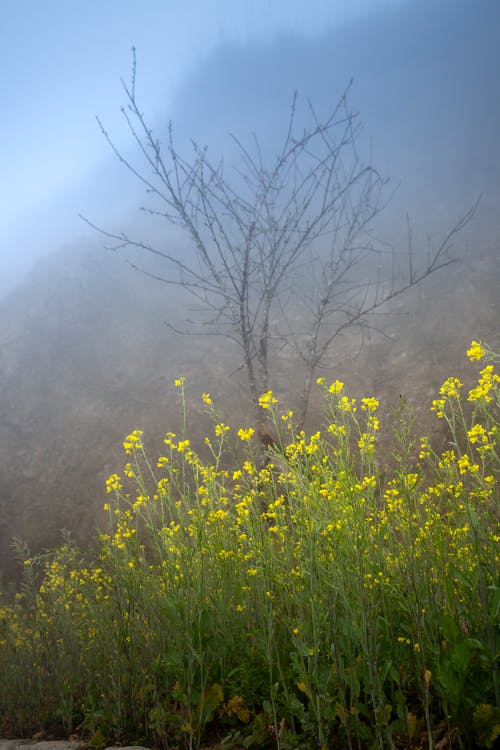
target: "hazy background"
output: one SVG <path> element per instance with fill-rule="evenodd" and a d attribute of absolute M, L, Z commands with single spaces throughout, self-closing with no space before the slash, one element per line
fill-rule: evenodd
<path fill-rule="evenodd" d="M 199 129 L 203 138 L 225 135 L 229 126 L 244 124 L 251 104 L 262 108 L 270 105 L 269 92 L 278 86 L 271 99 L 287 105 L 295 88 L 305 86 L 304 95 L 315 94 L 310 85 L 318 60 L 302 59 L 301 81 L 286 69 L 286 59 L 295 46 L 324 44 L 323 34 L 383 9 L 398 8 L 408 0 L 314 0 L 306 5 L 300 1 L 242 0 L 236 3 L 226 0 L 149 0 L 145 3 L 131 0 L 91 0 L 87 2 L 60 0 L 1 0 L 0 17 L 2 115 L 0 121 L 1 196 L 0 241 L 2 268 L 0 291 L 15 282 L 37 256 L 85 233 L 77 215 L 84 209 L 108 218 L 124 215 L 124 195 L 116 196 L 119 171 L 98 129 L 94 116 L 98 114 L 115 137 L 117 145 L 125 149 L 130 142 L 121 126 L 120 107 L 123 102 L 120 78 L 130 79 L 131 47 L 137 47 L 139 99 L 152 124 L 172 117 L 186 127 Z M 227 56 L 238 56 L 242 77 L 238 88 L 227 66 Z M 193 85 L 208 64 L 213 69 L 195 94 Z M 262 79 L 264 57 L 273 80 Z M 216 111 L 210 89 L 218 89 Z M 245 90 L 250 96 L 243 108 Z M 347 77 L 354 72 L 344 65 Z M 250 81 L 254 91 L 247 91 Z"/>
<path fill-rule="evenodd" d="M 119 77 L 129 80 L 132 45 L 137 49 L 137 96 L 147 120 L 161 139 L 171 118 L 181 147 L 192 137 L 231 160 L 230 131 L 248 142 L 254 130 L 269 153 L 285 129 L 293 92 L 312 100 L 320 113 L 329 112 L 352 76 L 351 103 L 365 125 L 359 146 L 389 179 L 394 195 L 377 227 L 378 233 L 397 247 L 403 246 L 407 211 L 414 222 L 416 243 L 424 248 L 429 234 L 437 239 L 482 195 L 476 214 L 454 245 L 461 262 L 393 306 L 384 322 L 386 337 L 375 339 L 357 357 L 355 342 L 345 338 L 332 361 L 331 375 L 344 377 L 355 388 L 393 401 L 402 390 L 417 401 L 424 423 L 433 393 L 445 376 L 465 367 L 463 354 L 472 337 L 498 344 L 500 192 L 500 3 L 496 0 L 300 0 L 207 1 L 89 2 L 2 0 L 0 14 L 0 566 L 10 572 L 8 545 L 13 534 L 23 534 L 33 546 L 55 543 L 60 527 L 69 527 L 84 540 L 100 522 L 105 476 L 121 466 L 121 437 L 137 426 L 146 430 L 152 442 L 176 424 L 177 412 L 169 380 L 187 374 L 194 400 L 192 422 L 195 435 L 205 430 L 197 398 L 202 389 L 213 392 L 230 422 L 246 418 L 241 379 L 227 376 L 240 363 L 231 347 L 215 348 L 213 339 L 175 337 L 165 322 L 181 321 L 187 312 L 185 301 L 130 270 L 121 257 L 103 249 L 104 241 L 77 217 L 79 212 L 112 231 L 160 232 L 136 210 L 145 199 L 135 181 L 120 167 L 97 127 L 96 113 L 123 152 L 133 158 L 132 143 L 119 111 L 124 99 Z M 273 388 L 293 404 L 293 362 L 283 362 L 274 374 Z M 164 235 L 171 243 L 184 241 L 169 231 Z"/>

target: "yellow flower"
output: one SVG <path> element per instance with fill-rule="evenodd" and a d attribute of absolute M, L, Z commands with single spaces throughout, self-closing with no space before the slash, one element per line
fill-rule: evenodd
<path fill-rule="evenodd" d="M 177 387 L 181 387 L 184 385 L 185 381 L 185 377 L 181 377 L 179 378 L 174 380 L 174 386 Z"/>
<path fill-rule="evenodd" d="M 273 395 L 272 389 L 267 391 L 259 397 L 259 405 L 264 409 L 269 409 L 270 405 L 278 403 L 277 399 Z"/>
<path fill-rule="evenodd" d="M 120 478 L 118 474 L 114 473 L 106 480 L 106 491 L 108 494 L 114 491 L 119 491 L 122 487 L 120 482 Z"/>
<path fill-rule="evenodd" d="M 488 437 L 485 430 L 483 426 L 479 424 L 475 424 L 467 433 L 469 437 L 471 444 L 479 442 L 484 443 L 488 442 Z"/>
<path fill-rule="evenodd" d="M 305 450 L 306 454 L 311 455 L 318 451 L 319 447 L 317 442 L 320 440 L 321 436 L 320 432 L 317 432 L 311 436 L 309 444 L 305 446 Z"/>
<path fill-rule="evenodd" d="M 436 412 L 437 417 L 440 419 L 444 417 L 444 413 L 445 399 L 436 399 L 432 401 L 431 411 L 432 411 Z"/>
<path fill-rule="evenodd" d="M 344 384 L 344 383 L 338 380 L 337 380 L 331 384 L 328 389 L 330 394 L 338 394 L 343 390 Z"/>
<path fill-rule="evenodd" d="M 127 455 L 130 455 L 134 450 L 142 448 L 142 443 L 141 439 L 143 435 L 143 431 L 136 429 L 129 435 L 125 439 L 123 443 L 124 450 Z"/>
<path fill-rule="evenodd" d="M 255 472 L 255 468 L 253 464 L 249 461 L 245 461 L 243 465 L 243 469 L 250 475 L 253 475 Z"/>
<path fill-rule="evenodd" d="M 348 412 L 352 411 L 355 412 L 356 410 L 355 406 L 356 400 L 355 398 L 351 399 L 344 395 L 339 399 L 338 403 L 338 407 L 341 411 Z"/>
<path fill-rule="evenodd" d="M 361 398 L 361 409 L 371 412 L 375 411 L 378 408 L 379 404 L 378 400 L 372 397 L 367 398 Z"/>
<path fill-rule="evenodd" d="M 440 394 L 449 398 L 459 398 L 459 390 L 463 385 L 457 378 L 453 377 L 449 377 L 442 385 L 440 389 Z"/>
<path fill-rule="evenodd" d="M 338 425 L 334 423 L 330 423 L 327 428 L 328 432 L 334 435 L 339 436 L 337 435 L 345 436 L 347 432 L 345 426 L 343 425 Z"/>
<path fill-rule="evenodd" d="M 358 446 L 360 450 L 360 452 L 369 455 L 373 454 L 375 449 L 375 440 L 373 436 L 367 433 L 363 433 L 360 438 L 358 442 Z"/>
<path fill-rule="evenodd" d="M 471 464 L 471 463 L 467 454 L 464 454 L 458 461 L 458 465 L 460 474 L 462 475 L 470 471 L 473 475 L 479 471 L 479 464 Z"/>
<path fill-rule="evenodd" d="M 494 384 L 500 382 L 500 377 L 494 371 L 493 365 L 487 365 L 481 372 L 477 387 L 470 390 L 468 397 L 468 401 L 478 401 L 482 399 L 486 402 L 491 402 L 492 398 L 489 394 L 490 390 L 494 388 Z"/>
<path fill-rule="evenodd" d="M 212 401 L 210 394 L 203 392 L 201 396 L 202 401 L 207 405 L 211 406 L 213 402 Z"/>
<path fill-rule="evenodd" d="M 251 427 L 247 429 L 240 428 L 242 429 L 239 429 L 237 434 L 239 438 L 243 441 L 247 441 L 251 438 L 254 433 L 254 429 Z"/>
<path fill-rule="evenodd" d="M 215 434 L 218 438 L 223 436 L 225 432 L 229 431 L 229 426 L 222 423 L 220 423 L 215 425 Z"/>
<path fill-rule="evenodd" d="M 473 339 L 469 350 L 467 350 L 467 355 L 470 361 L 480 360 L 484 357 L 485 351 L 481 343 L 482 342 L 477 342 Z"/>
<path fill-rule="evenodd" d="M 136 500 L 133 504 L 133 506 L 132 506 L 134 510 L 137 510 L 142 506 L 148 501 L 148 496 L 144 495 L 145 494 L 141 494 L 139 495 L 138 495 Z"/>
<path fill-rule="evenodd" d="M 422 437 L 420 440 L 420 447 L 419 460 L 423 460 L 423 459 L 428 457 L 431 455 L 430 450 L 429 440 L 428 437 Z"/>

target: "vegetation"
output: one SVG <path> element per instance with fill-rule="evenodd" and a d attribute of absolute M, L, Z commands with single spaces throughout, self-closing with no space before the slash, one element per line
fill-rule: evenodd
<path fill-rule="evenodd" d="M 476 386 L 467 392 L 455 376 L 446 380 L 431 408 L 447 426 L 449 444 L 444 452 L 436 454 L 428 438 L 413 438 L 412 421 L 403 404 L 395 411 L 391 469 L 382 472 L 377 443 L 379 424 L 376 398 L 351 399 L 341 382 L 319 383 L 325 394 L 325 429 L 309 436 L 294 428 L 294 414 L 282 410 L 270 390 L 260 396 L 260 407 L 270 416 L 279 437 L 264 466 L 253 428 L 241 428 L 235 436 L 219 419 L 209 394 L 201 395 L 214 426 L 204 448 L 209 460 L 196 453 L 185 434 L 165 436 L 165 453 L 153 462 L 143 447 L 142 433 L 137 429 L 123 441 L 127 460 L 123 473 L 108 478 L 110 529 L 100 534 L 97 554 L 84 554 L 67 538 L 58 550 L 24 559 L 24 583 L 13 597 L 2 596 L 0 616 L 0 733 L 27 735 L 43 727 L 51 733 L 81 732 L 95 748 L 117 740 L 139 741 L 167 748 L 198 748 L 207 743 L 226 748 L 493 748 L 500 735 L 500 547 L 498 486 L 500 379 L 494 368 L 499 356 L 475 341 L 468 352 L 470 360 L 482 360 Z M 185 409 L 184 380 L 176 381 Z"/>

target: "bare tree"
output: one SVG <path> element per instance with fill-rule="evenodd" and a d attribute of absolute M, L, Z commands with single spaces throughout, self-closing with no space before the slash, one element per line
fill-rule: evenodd
<path fill-rule="evenodd" d="M 228 178 L 223 161 L 211 162 L 206 148 L 193 141 L 189 158 L 181 155 L 175 143 L 171 123 L 165 145 L 160 142 L 147 124 L 136 99 L 134 54 L 131 83 L 122 82 L 127 101 L 122 111 L 140 157 L 136 164 L 119 150 L 98 119 L 101 130 L 119 160 L 144 186 L 151 202 L 143 210 L 185 230 L 195 251 L 187 257 L 170 244 L 151 244 L 124 232 L 118 233 L 97 229 L 115 242 L 112 248 L 134 247 L 165 262 L 165 273 L 155 273 L 140 265 L 138 269 L 164 283 L 182 287 L 201 303 L 201 331 L 224 335 L 239 344 L 258 427 L 264 428 L 264 412 L 259 407 L 259 396 L 270 388 L 270 366 L 281 348 L 292 348 L 304 373 L 299 419 L 304 421 L 316 372 L 327 363 L 337 336 L 354 326 L 362 329 L 373 326 L 373 316 L 382 306 L 454 261 L 448 255 L 454 235 L 469 221 L 474 208 L 459 220 L 436 249 L 430 246 L 421 268 L 413 251 L 410 229 L 405 274 L 396 274 L 391 251 L 374 239 L 369 229 L 375 217 L 385 208 L 385 182 L 373 166 L 362 161 L 357 150 L 360 128 L 358 118 L 348 105 L 349 85 L 326 120 L 318 117 L 312 105 L 308 104 L 309 127 L 299 130 L 295 95 L 282 143 L 274 159 L 268 163 L 256 135 L 250 148 L 232 136 L 240 161 Z"/>

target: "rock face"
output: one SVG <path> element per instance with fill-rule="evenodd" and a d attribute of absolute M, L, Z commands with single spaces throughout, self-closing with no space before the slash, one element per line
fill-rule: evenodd
<path fill-rule="evenodd" d="M 207 337 L 184 337 L 173 332 L 165 322 L 180 323 L 184 301 L 166 288 L 133 272 L 117 257 L 96 249 L 72 248 L 41 261 L 26 281 L 0 303 L 0 530 L 0 567 L 6 580 L 17 570 L 9 545 L 13 536 L 20 535 L 34 550 L 59 543 L 59 529 L 68 528 L 80 542 L 90 539 L 96 527 L 104 525 L 105 478 L 123 465 L 122 438 L 134 428 L 142 428 L 154 452 L 163 434 L 179 427 L 178 391 L 170 386 L 174 378 L 186 375 L 190 406 L 190 438 L 200 440 L 208 428 L 199 394 L 210 390 L 222 414 L 233 425 L 252 419 L 242 396 L 242 375 L 228 376 L 240 363 L 227 341 Z M 341 341 L 326 377 L 343 378 L 354 395 L 372 395 L 393 404 L 401 393 L 408 396 L 426 430 L 435 430 L 435 420 L 429 421 L 428 407 L 441 382 L 452 373 L 471 379 L 475 373 L 463 356 L 472 337 L 498 345 L 500 266 L 496 234 L 489 225 L 489 234 L 475 224 L 464 238 L 473 248 L 461 261 L 398 301 L 385 321 L 386 338 L 377 336 L 355 357 L 348 340 Z M 272 385 L 280 397 L 293 406 L 298 386 L 294 362 L 283 360 Z M 317 404 L 312 404 L 311 427 L 318 418 Z"/>
<path fill-rule="evenodd" d="M 0 750 L 78 750 L 85 745 L 82 743 L 71 741 L 42 741 L 22 740 L 0 739 Z"/>
<path fill-rule="evenodd" d="M 0 739 L 0 750 L 79 750 L 86 747 L 85 743 L 74 741 L 42 741 L 22 740 Z M 148 750 L 140 746 L 121 746 L 119 750 Z M 111 747 L 104 750 L 112 750 Z"/>

